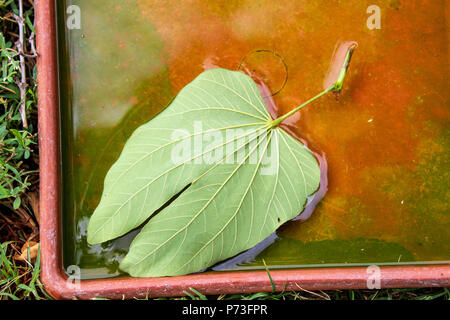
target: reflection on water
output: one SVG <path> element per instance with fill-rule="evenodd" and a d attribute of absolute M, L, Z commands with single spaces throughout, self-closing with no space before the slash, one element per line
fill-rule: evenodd
<path fill-rule="evenodd" d="M 125 141 L 138 126 L 148 121 L 169 104 L 177 92 L 204 70 L 216 66 L 250 73 L 259 86 L 272 117 L 284 114 L 321 91 L 324 83 L 333 77 L 333 59 L 339 59 L 341 45 L 352 39 L 359 43 L 342 94 L 337 101 L 333 95 L 324 96 L 285 121 L 283 128 L 306 144 L 315 154 L 322 167 L 321 187 L 298 219 L 283 226 L 271 238 L 245 255 L 235 268 L 259 268 L 263 257 L 270 267 L 325 265 L 348 263 L 400 263 L 427 261 L 448 261 L 450 254 L 449 165 L 450 143 L 448 89 L 448 45 L 445 0 L 379 0 L 382 17 L 381 29 L 369 30 L 366 25 L 368 1 L 352 0 L 347 1 L 329 0 L 325 6 L 316 1 L 297 0 L 278 2 L 265 0 L 230 1 L 82 0 L 58 1 L 63 158 L 64 266 L 79 265 L 85 278 L 118 276 L 117 267 L 136 231 L 120 239 L 96 246 L 87 246 L 85 233 L 88 220 L 99 201 L 106 172 L 118 157 Z M 82 13 L 82 30 L 65 30 L 64 9 L 71 4 L 79 5 Z"/>

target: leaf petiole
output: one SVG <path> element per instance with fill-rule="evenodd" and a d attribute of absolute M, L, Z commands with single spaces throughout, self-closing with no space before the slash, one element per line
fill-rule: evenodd
<path fill-rule="evenodd" d="M 270 125 L 273 128 L 277 126 L 287 118 L 291 116 L 302 108 L 321 97 L 326 94 L 332 91 L 338 95 L 342 89 L 343 85 L 354 49 L 356 48 L 356 45 L 351 45 L 348 50 L 344 62 L 337 80 L 332 86 L 317 95 L 286 114 L 276 119 L 271 121 Z"/>
<path fill-rule="evenodd" d="M 356 44 L 352 44 L 348 49 L 344 62 L 337 80 L 334 84 L 334 89 L 335 93 L 339 94 L 342 89 L 343 85 L 350 63 L 354 50 L 357 46 Z"/>
<path fill-rule="evenodd" d="M 330 92 L 331 91 L 335 90 L 336 83 L 329 88 L 315 96 L 296 108 L 292 110 L 286 114 L 276 119 L 271 122 L 271 126 L 272 128 L 277 126 L 283 121 L 287 118 L 291 116 L 302 108 L 319 98 L 324 95 Z"/>

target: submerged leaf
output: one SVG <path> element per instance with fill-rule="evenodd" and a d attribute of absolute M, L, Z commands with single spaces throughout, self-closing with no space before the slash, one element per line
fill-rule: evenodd
<path fill-rule="evenodd" d="M 131 245 L 129 251 L 119 267 L 133 276 L 151 277 L 181 275 L 199 271 L 252 247 L 271 234 L 282 224 L 298 215 L 303 209 L 308 197 L 317 190 L 320 180 L 320 169 L 312 153 L 300 142 L 279 128 L 275 127 L 256 85 L 250 77 L 241 73 L 222 69 L 213 69 L 203 73 L 183 89 L 169 106 L 151 121 L 137 129 L 127 142 L 120 157 L 107 174 L 101 201 L 90 221 L 88 229 L 88 243 L 99 243 L 116 238 L 139 226 L 151 217 Z M 153 213 L 165 205 L 163 209 L 152 217 Z M 178 197 L 167 205 L 170 200 L 180 193 Z"/>

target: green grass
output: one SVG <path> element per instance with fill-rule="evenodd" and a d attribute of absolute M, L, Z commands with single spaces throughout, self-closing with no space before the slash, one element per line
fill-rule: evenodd
<path fill-rule="evenodd" d="M 32 40 L 34 13 L 32 1 L 24 1 L 24 50 L 27 55 L 24 59 L 26 88 L 21 94 L 20 84 L 22 77 L 19 50 L 16 44 L 19 37 L 19 26 L 13 15 L 19 15 L 19 0 L 0 0 L 0 181 L 0 300 L 9 299 L 52 299 L 44 290 L 39 278 L 40 270 L 39 254 L 34 262 L 29 255 L 27 261 L 16 261 L 14 257 L 26 241 L 33 240 L 37 241 L 39 220 L 37 203 L 38 183 L 38 168 L 36 75 L 35 58 L 28 56 L 33 54 L 29 40 Z M 205 296 L 194 288 L 187 288 L 185 297 L 175 298 L 183 300 L 228 300 L 232 299 L 247 300 L 402 300 L 431 300 L 435 299 L 450 300 L 450 291 L 446 288 L 396 289 L 372 290 L 344 290 L 311 292 L 306 290 L 247 294 L 212 296 Z M 271 272 L 267 268 L 268 278 Z"/>
<path fill-rule="evenodd" d="M 211 296 L 206 296 L 191 287 L 189 291 L 185 291 L 186 297 L 175 298 L 181 300 L 297 300 L 301 301 L 316 300 L 343 300 L 347 301 L 366 300 L 368 301 L 373 300 L 450 300 L 450 291 L 446 288 L 418 288 L 396 289 L 366 290 L 345 290 L 323 291 L 309 291 L 305 290 L 299 291 L 271 292 L 264 292 L 249 294 L 242 294 Z M 166 298 L 157 300 L 168 300 Z"/>
<path fill-rule="evenodd" d="M 17 18 L 20 14 L 18 1 L 10 0 L 0 0 L 0 155 L 0 300 L 7 299 L 40 299 L 49 297 L 42 291 L 42 285 L 39 280 L 39 256 L 33 264 L 30 259 L 24 262 L 14 260 L 14 254 L 20 254 L 20 249 L 27 240 L 38 240 L 38 208 L 37 204 L 38 182 L 38 161 L 36 75 L 36 69 L 32 43 L 34 30 L 33 23 L 34 9 L 30 1 L 24 1 L 22 14 L 23 20 Z M 18 20 L 23 21 L 23 35 L 21 39 Z"/>
<path fill-rule="evenodd" d="M 24 57 L 24 69 L 21 68 L 19 49 L 17 43 L 19 39 L 18 24 L 15 19 L 14 15 L 19 15 L 19 11 L 15 1 L 0 0 L 0 14 L 2 25 L 0 32 L 0 157 L 0 198 L 1 204 L 13 210 L 17 210 L 21 205 L 29 190 L 36 185 L 37 179 L 38 158 L 37 151 L 37 141 L 36 74 L 35 59 Z M 34 30 L 31 20 L 33 15 L 33 9 L 27 1 L 23 16 L 28 23 L 24 23 L 24 51 L 29 55 L 31 48 L 28 42 Z M 24 75 L 25 82 L 24 93 L 21 95 L 22 70 L 25 70 Z M 23 104 L 26 122 L 25 122 L 20 109 Z"/>
<path fill-rule="evenodd" d="M 40 254 L 38 254 L 35 263 L 30 263 L 31 259 L 28 251 L 28 259 L 23 263 L 17 264 L 13 257 L 14 251 L 10 242 L 5 242 L 0 245 L 0 300 L 10 299 L 15 300 L 31 300 L 52 299 L 45 291 L 39 278 L 40 270 Z"/>

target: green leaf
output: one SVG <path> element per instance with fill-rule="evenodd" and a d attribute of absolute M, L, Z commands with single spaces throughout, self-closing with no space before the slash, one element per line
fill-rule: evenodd
<path fill-rule="evenodd" d="M 273 126 L 273 121 L 253 80 L 243 73 L 219 69 L 212 69 L 201 74 L 181 91 L 170 106 L 148 123 L 138 128 L 126 143 L 120 157 L 107 174 L 101 200 L 90 221 L 88 228 L 88 242 L 94 244 L 114 239 L 138 227 L 149 219 L 142 230 L 131 244 L 129 251 L 119 267 L 133 276 L 151 277 L 181 275 L 199 271 L 248 249 L 254 246 L 272 233 L 281 225 L 301 213 L 309 196 L 317 190 L 320 180 L 320 169 L 312 153 L 300 142 L 281 129 Z M 164 209 L 151 216 L 165 205 Z"/>

